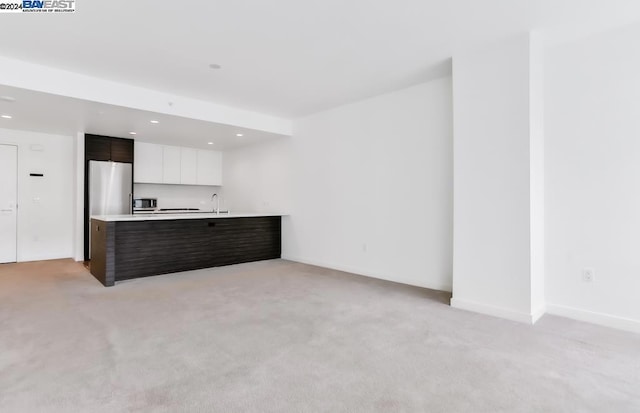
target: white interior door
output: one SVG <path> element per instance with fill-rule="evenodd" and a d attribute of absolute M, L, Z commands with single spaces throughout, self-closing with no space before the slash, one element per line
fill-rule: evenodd
<path fill-rule="evenodd" d="M 0 263 L 16 262 L 17 258 L 17 147 L 10 145 L 0 145 Z"/>

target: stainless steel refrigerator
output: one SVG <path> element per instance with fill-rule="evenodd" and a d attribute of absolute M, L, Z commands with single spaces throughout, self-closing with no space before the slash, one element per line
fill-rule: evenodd
<path fill-rule="evenodd" d="M 96 215 L 120 215 L 132 213 L 132 164 L 106 161 L 89 161 L 89 217 Z M 91 253 L 90 249 L 91 241 L 90 223 L 89 225 L 89 259 Z"/>

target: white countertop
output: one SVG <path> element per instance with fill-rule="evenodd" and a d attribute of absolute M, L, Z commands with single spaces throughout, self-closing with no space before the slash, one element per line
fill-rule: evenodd
<path fill-rule="evenodd" d="M 163 220 L 190 219 L 232 218 L 251 217 L 285 216 L 287 214 L 277 213 L 245 213 L 241 212 L 237 213 L 223 213 L 217 214 L 212 212 L 210 213 L 176 213 L 178 214 L 165 213 L 161 214 L 153 213 L 146 214 L 142 213 L 138 213 L 131 215 L 94 215 L 90 218 L 102 221 L 140 221 Z"/>

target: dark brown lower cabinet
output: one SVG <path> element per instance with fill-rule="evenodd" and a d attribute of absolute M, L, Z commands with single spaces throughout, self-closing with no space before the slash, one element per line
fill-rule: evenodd
<path fill-rule="evenodd" d="M 113 286 L 115 282 L 129 279 L 183 271 L 277 258 L 281 257 L 281 217 L 277 216 L 259 217 L 133 221 L 103 221 L 92 219 L 91 226 L 92 235 L 91 252 L 91 273 L 106 286 Z"/>

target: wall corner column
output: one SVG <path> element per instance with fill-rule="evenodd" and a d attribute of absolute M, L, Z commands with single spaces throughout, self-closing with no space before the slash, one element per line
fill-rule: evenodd
<path fill-rule="evenodd" d="M 453 58 L 454 134 L 454 219 L 453 290 L 451 306 L 532 324 L 544 313 L 544 151 L 542 42 L 537 33 L 522 33 L 481 47 L 456 51 Z"/>

